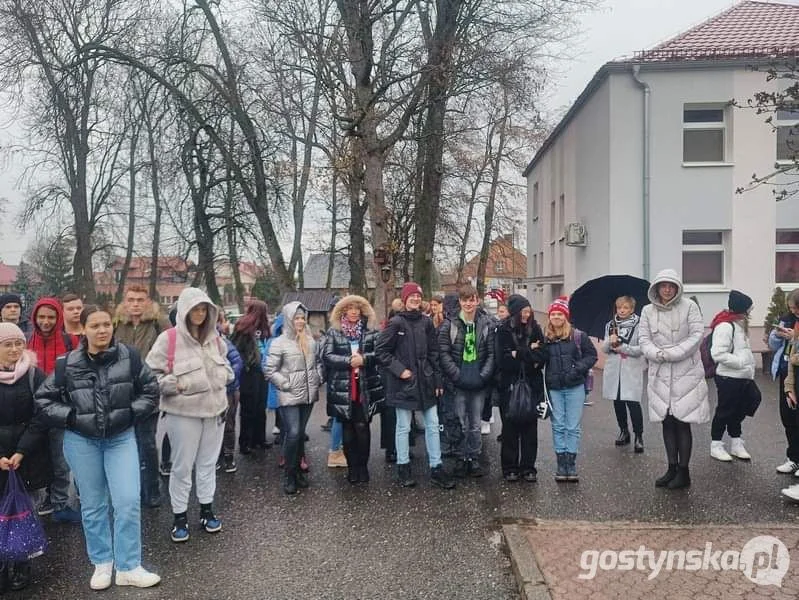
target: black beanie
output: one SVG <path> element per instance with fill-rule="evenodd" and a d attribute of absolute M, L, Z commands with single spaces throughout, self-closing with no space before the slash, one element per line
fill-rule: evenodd
<path fill-rule="evenodd" d="M 508 299 L 506 304 L 509 312 L 512 315 L 517 315 L 526 307 L 531 307 L 529 300 L 525 297 L 521 295 L 517 294 L 512 294 Z"/>
<path fill-rule="evenodd" d="M 748 296 L 737 290 L 732 290 L 729 294 L 728 307 L 729 311 L 736 314 L 746 314 L 753 304 L 752 299 Z"/>
<path fill-rule="evenodd" d="M 5 293 L 0 296 L 0 311 L 7 304 L 11 303 L 15 303 L 22 307 L 22 303 L 21 296 L 15 293 Z"/>

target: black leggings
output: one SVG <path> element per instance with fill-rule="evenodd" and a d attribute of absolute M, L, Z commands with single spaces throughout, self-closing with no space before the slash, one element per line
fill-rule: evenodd
<path fill-rule="evenodd" d="M 627 411 L 629 410 L 631 422 L 634 433 L 640 435 L 643 433 L 643 416 L 640 403 L 635 401 L 628 401 L 614 400 L 614 408 L 619 428 L 623 430 L 628 430 Z"/>
<path fill-rule="evenodd" d="M 369 458 L 371 442 L 371 437 L 369 424 L 362 404 L 353 402 L 351 419 L 347 421 L 342 421 L 343 431 L 343 449 L 349 467 L 366 467 Z"/>
<path fill-rule="evenodd" d="M 688 467 L 692 448 L 692 435 L 690 424 L 678 420 L 672 415 L 667 415 L 663 422 L 663 437 L 667 456 L 668 464 L 672 465 L 677 464 L 681 467 Z"/>

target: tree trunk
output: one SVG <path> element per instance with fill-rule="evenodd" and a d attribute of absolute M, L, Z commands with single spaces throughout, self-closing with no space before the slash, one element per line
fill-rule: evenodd
<path fill-rule="evenodd" d="M 236 300 L 240 315 L 244 313 L 244 287 L 242 283 L 239 267 L 239 258 L 237 244 L 237 223 L 233 213 L 234 209 L 234 192 L 232 174 L 228 164 L 226 167 L 226 184 L 225 203 L 224 207 L 227 239 L 228 245 L 229 266 L 233 277 Z M 231 144 L 230 150 L 231 154 L 233 153 L 235 126 L 231 120 L 230 142 Z"/>
<path fill-rule="evenodd" d="M 148 135 L 148 150 L 150 170 L 150 177 L 151 191 L 154 205 L 155 215 L 151 257 L 151 270 L 149 280 L 149 297 L 154 300 L 159 299 L 160 295 L 157 288 L 158 278 L 158 267 L 160 251 L 160 239 L 162 215 L 162 206 L 160 194 L 160 181 L 159 164 L 156 155 L 156 147 L 152 120 L 152 115 L 147 113 L 145 124 Z"/>
<path fill-rule="evenodd" d="M 328 259 L 328 266 L 325 284 L 325 290 L 330 291 L 332 287 L 332 280 L 334 272 L 337 250 L 336 246 L 337 240 L 338 216 L 338 173 L 334 170 L 332 176 L 331 199 L 331 232 Z"/>
<path fill-rule="evenodd" d="M 139 131 L 138 126 L 134 126 L 130 142 L 129 157 L 129 204 L 127 245 L 126 252 L 120 279 L 114 299 L 115 304 L 120 304 L 124 296 L 127 274 L 130 268 L 135 240 L 136 208 L 136 178 L 137 170 L 135 165 Z"/>

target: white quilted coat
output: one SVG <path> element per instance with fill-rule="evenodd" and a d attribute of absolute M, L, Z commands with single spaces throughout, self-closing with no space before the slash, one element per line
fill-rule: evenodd
<path fill-rule="evenodd" d="M 704 333 L 704 327 L 699 307 L 691 300 L 683 297 L 683 285 L 675 271 L 669 269 L 659 272 L 649 289 L 648 297 L 652 303 L 643 308 L 639 328 L 639 344 L 649 365 L 648 388 L 648 403 L 650 420 L 654 422 L 663 421 L 669 413 L 679 420 L 688 423 L 704 423 L 710 419 L 708 392 L 699 350 Z M 657 295 L 656 288 L 660 282 L 671 282 L 677 284 L 678 290 L 673 300 L 664 305 Z"/>

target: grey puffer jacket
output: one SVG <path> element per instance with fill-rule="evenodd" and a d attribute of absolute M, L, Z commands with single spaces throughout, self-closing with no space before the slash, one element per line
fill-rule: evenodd
<path fill-rule="evenodd" d="M 293 320 L 298 310 L 302 310 L 307 314 L 307 309 L 299 302 L 295 301 L 285 305 L 282 310 L 284 325 L 282 334 L 271 343 L 266 365 L 266 377 L 278 388 L 278 401 L 280 406 L 290 406 L 314 403 L 318 398 L 318 391 L 322 381 L 321 368 L 316 359 L 316 342 L 306 328 L 302 335 L 306 338 L 308 353 L 304 354 L 301 350 L 293 324 Z"/>

